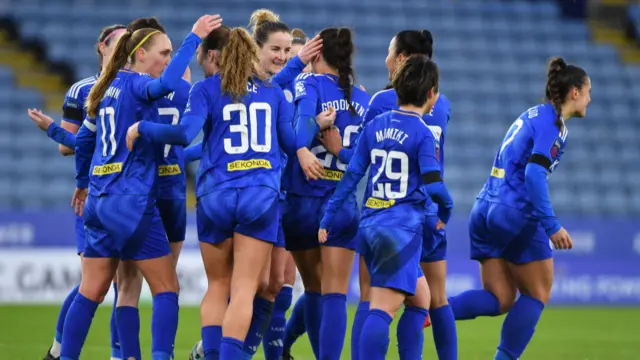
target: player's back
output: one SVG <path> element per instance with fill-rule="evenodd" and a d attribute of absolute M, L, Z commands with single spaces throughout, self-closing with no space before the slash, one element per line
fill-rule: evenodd
<path fill-rule="evenodd" d="M 256 80 L 247 81 L 247 95 L 239 102 L 234 102 L 230 95 L 221 92 L 221 76 L 217 74 L 194 85 L 194 91 L 205 91 L 208 104 L 188 104 L 186 112 L 193 106 L 208 106 L 207 119 L 204 126 L 203 153 L 197 179 L 197 195 L 201 196 L 214 190 L 226 188 L 239 188 L 251 186 L 267 186 L 279 192 L 281 179 L 280 150 L 276 126 L 280 103 L 284 100 L 284 94 L 278 86 Z"/>
<path fill-rule="evenodd" d="M 166 144 L 163 148 L 163 153 L 158 165 L 158 184 L 161 195 L 167 192 L 172 192 L 172 187 L 186 186 L 186 177 L 183 151 L 185 149 L 181 146 L 171 145 Z M 176 125 L 181 118 L 187 105 L 191 84 L 183 79 L 179 86 L 176 90 L 165 96 L 157 101 L 159 120 L 160 123 Z"/>
<path fill-rule="evenodd" d="M 362 212 L 361 227 L 372 226 L 393 226 L 414 229 L 419 227 L 423 220 L 423 212 L 426 195 L 421 188 L 422 184 L 421 170 L 419 160 L 421 147 L 428 143 L 435 147 L 434 137 L 427 126 L 418 114 L 400 110 L 394 110 L 382 114 L 373 119 L 364 128 L 360 138 L 358 146 L 365 146 L 369 151 L 371 160 L 365 198 L 365 204 Z"/>
<path fill-rule="evenodd" d="M 157 164 L 162 155 L 162 147 L 147 141 L 142 138 L 137 139 L 131 152 L 126 147 L 126 137 L 128 128 L 136 122 L 142 120 L 148 120 L 157 121 L 158 115 L 157 104 L 147 99 L 146 83 L 152 79 L 147 75 L 125 70 L 120 70 L 116 77 L 108 87 L 98 109 L 95 121 L 96 125 L 96 145 L 92 160 L 90 191 L 91 195 L 117 194 L 155 195 L 156 185 Z"/>
<path fill-rule="evenodd" d="M 531 108 L 521 114 L 508 130 L 495 157 L 490 175 L 478 197 L 487 201 L 507 205 L 529 212 L 533 210 L 525 182 L 525 169 L 532 154 L 542 154 L 552 162 L 548 172 L 551 174 L 561 159 L 567 139 L 566 125 L 561 133 L 556 124 L 556 112 L 551 104 L 542 104 Z"/>
<path fill-rule="evenodd" d="M 332 107 L 337 111 L 334 126 L 340 133 L 343 139 L 343 146 L 348 148 L 352 145 L 359 128 L 363 120 L 370 98 L 368 94 L 356 86 L 352 86 L 351 95 L 351 104 L 354 112 L 345 98 L 344 92 L 338 85 L 338 79 L 336 75 L 304 73 L 296 78 L 295 91 L 295 101 L 297 102 L 307 96 L 307 91 L 312 91 L 317 94 L 316 115 Z M 298 161 L 294 159 L 291 182 L 290 191 L 296 194 L 304 196 L 321 197 L 331 194 L 346 170 L 347 164 L 342 163 L 339 159 L 327 151 L 319 140 L 314 138 L 311 144 L 310 150 L 321 162 L 325 169 L 325 177 L 316 181 L 308 181 L 302 170 Z"/>

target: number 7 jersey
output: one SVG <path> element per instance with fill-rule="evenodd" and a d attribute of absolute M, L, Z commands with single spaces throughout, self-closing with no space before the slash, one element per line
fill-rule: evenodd
<path fill-rule="evenodd" d="M 559 163 L 564 152 L 568 133 L 565 125 L 562 133 L 556 124 L 556 112 L 551 104 L 541 104 L 526 110 L 509 128 L 496 155 L 490 175 L 477 198 L 491 202 L 504 204 L 524 211 L 533 212 L 533 206 L 528 194 L 525 182 L 525 169 L 531 155 L 541 155 L 548 161 L 548 176 L 552 173 Z"/>
<path fill-rule="evenodd" d="M 260 82 L 259 80 L 247 82 L 247 93 L 241 102 L 234 102 L 230 96 L 222 92 L 220 73 L 194 84 L 192 88 L 184 115 L 195 115 L 206 119 L 203 129 L 204 137 L 202 142 L 203 154 L 201 159 L 196 182 L 196 192 L 198 197 L 217 189 L 232 188 L 241 188 L 251 186 L 265 186 L 280 192 L 281 170 L 280 149 L 277 130 L 277 122 L 291 122 L 292 111 L 281 88 L 274 84 Z"/>

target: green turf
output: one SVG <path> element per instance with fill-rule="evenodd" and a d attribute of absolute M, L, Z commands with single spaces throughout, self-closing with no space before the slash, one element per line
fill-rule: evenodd
<path fill-rule="evenodd" d="M 607 308 L 548 308 L 544 313 L 533 340 L 522 359 L 551 360 L 613 360 L 640 359 L 640 308 L 611 309 Z M 41 359 L 51 343 L 54 333 L 58 306 L 0 306 L 0 359 L 23 360 L 34 360 Z M 458 322 L 460 360 L 492 360 L 499 337 L 502 317 Z M 110 356 L 109 337 L 109 319 L 112 308 L 104 306 L 99 309 L 83 351 L 83 359 L 108 360 Z M 180 325 L 176 341 L 176 358 L 186 360 L 191 347 L 200 336 L 199 311 L 193 307 L 182 307 L 180 314 Z M 141 340 L 144 358 L 150 359 L 150 307 L 141 308 L 142 323 Z M 297 360 L 313 359 L 308 340 L 304 336 L 295 345 L 292 353 Z M 426 330 L 424 359 L 437 359 L 429 330 Z M 391 333 L 391 344 L 388 359 L 396 359 L 394 328 Z M 349 359 L 349 335 L 348 333 L 342 358 Z M 261 349 L 254 359 L 263 359 Z M 351 321 L 355 310 L 350 309 Z"/>

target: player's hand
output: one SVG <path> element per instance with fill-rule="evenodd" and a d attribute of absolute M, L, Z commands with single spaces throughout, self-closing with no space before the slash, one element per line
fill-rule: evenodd
<path fill-rule="evenodd" d="M 136 139 L 140 137 L 140 132 L 139 134 L 138 128 L 139 122 L 137 122 L 132 125 L 129 128 L 127 132 L 126 139 L 126 144 L 129 151 L 132 151 Z"/>
<path fill-rule="evenodd" d="M 298 54 L 298 56 L 305 66 L 307 64 L 319 55 L 322 48 L 323 41 L 318 34 L 311 40 L 307 39 L 306 43 L 303 47 Z"/>
<path fill-rule="evenodd" d="M 83 212 L 88 192 L 88 188 L 76 188 L 74 194 L 72 198 L 71 205 L 74 209 L 75 213 L 80 216 L 83 216 Z"/>
<path fill-rule="evenodd" d="M 572 247 L 572 240 L 568 232 L 563 228 L 562 227 L 559 231 L 554 234 L 550 236 L 550 239 L 554 245 L 555 249 L 562 250 L 567 249 L 571 249 Z"/>
<path fill-rule="evenodd" d="M 336 156 L 337 156 L 342 149 L 343 148 L 342 143 L 342 139 L 340 134 L 337 128 L 333 127 L 322 131 L 322 137 L 317 138 L 323 145 L 328 152 Z"/>
<path fill-rule="evenodd" d="M 39 110 L 35 109 L 28 109 L 28 115 L 31 120 L 43 131 L 47 131 L 51 124 L 54 122 L 52 118 L 43 113 Z"/>
<path fill-rule="evenodd" d="M 319 126 L 321 131 L 330 128 L 334 124 L 336 117 L 337 113 L 335 109 L 334 108 L 330 106 L 327 110 L 322 112 L 316 116 L 316 122 L 317 122 Z"/>
<path fill-rule="evenodd" d="M 216 14 L 217 15 L 205 15 L 199 18 L 193 26 L 192 32 L 198 36 L 203 40 L 209 33 L 218 28 L 222 25 L 222 19 L 220 15 Z"/>
<path fill-rule="evenodd" d="M 445 228 L 446 226 L 446 224 L 439 219 L 438 220 L 436 224 L 436 230 L 441 230 Z"/>
<path fill-rule="evenodd" d="M 317 158 L 308 148 L 302 148 L 297 150 L 297 154 L 299 162 L 307 178 L 308 179 L 317 180 L 324 176 L 324 168 L 320 162 Z"/>
<path fill-rule="evenodd" d="M 326 229 L 319 229 L 318 234 L 318 239 L 320 243 L 324 243 L 326 242 L 328 237 L 328 233 Z"/>

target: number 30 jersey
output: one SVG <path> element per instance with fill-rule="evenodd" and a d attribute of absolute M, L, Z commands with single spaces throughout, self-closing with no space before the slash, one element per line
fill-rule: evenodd
<path fill-rule="evenodd" d="M 527 191 L 525 181 L 525 169 L 532 155 L 542 156 L 548 163 L 548 176 L 552 173 L 559 163 L 564 151 L 567 140 L 567 129 L 565 125 L 562 132 L 556 124 L 556 112 L 551 104 L 541 104 L 527 110 L 513 123 L 507 132 L 496 155 L 490 175 L 477 199 L 483 199 L 490 202 L 499 203 L 514 207 L 524 211 L 533 212 L 533 207 Z"/>
<path fill-rule="evenodd" d="M 204 137 L 202 142 L 203 154 L 198 172 L 196 184 L 196 193 L 198 197 L 217 189 L 230 188 L 241 188 L 251 186 L 266 186 L 279 192 L 281 177 L 281 158 L 277 129 L 277 122 L 292 122 L 292 107 L 287 101 L 281 88 L 277 86 L 257 80 L 247 81 L 248 94 L 239 102 L 235 103 L 229 95 L 222 92 L 220 73 L 194 84 L 184 115 L 195 115 L 206 119 L 203 129 Z"/>
<path fill-rule="evenodd" d="M 399 110 L 393 110 L 376 117 L 365 126 L 359 138 L 355 153 L 347 170 L 363 175 L 370 164 L 370 166 L 360 227 L 379 225 L 400 227 L 414 229 L 421 227 L 423 220 L 425 203 L 427 195 L 422 188 L 423 183 L 422 174 L 440 170 L 440 165 L 436 155 L 436 141 L 431 131 L 421 117 L 416 113 Z"/>

